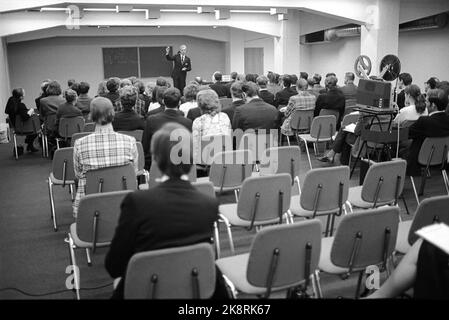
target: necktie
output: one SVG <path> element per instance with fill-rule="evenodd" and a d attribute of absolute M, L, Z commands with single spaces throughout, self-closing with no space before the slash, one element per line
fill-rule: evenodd
<path fill-rule="evenodd" d="M 183 64 L 184 60 L 184 55 L 182 55 L 181 57 L 181 61 Z"/>

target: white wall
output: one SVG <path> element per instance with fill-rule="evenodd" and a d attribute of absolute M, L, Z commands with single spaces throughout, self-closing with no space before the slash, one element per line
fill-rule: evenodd
<path fill-rule="evenodd" d="M 4 38 L 0 38 L 0 123 L 4 123 L 6 118 L 4 111 L 5 105 L 6 107 L 7 100 L 11 94 L 9 85 L 8 66 L 7 51 L 6 42 Z"/>
<path fill-rule="evenodd" d="M 263 74 L 266 74 L 265 75 L 270 71 L 274 71 L 274 46 L 273 37 L 262 37 L 264 38 L 254 39 L 249 39 L 245 40 L 244 44 L 245 48 L 263 48 L 264 52 L 264 69 Z M 243 70 L 240 72 L 243 73 Z"/>
<path fill-rule="evenodd" d="M 188 54 L 192 60 L 192 71 L 188 73 L 187 82 L 198 76 L 208 80 L 216 69 L 225 70 L 225 50 L 224 42 L 215 41 L 182 36 L 146 37 L 141 36 L 135 37 L 60 37 L 31 41 L 27 41 L 8 44 L 8 55 L 11 87 L 23 87 L 26 91 L 25 103 L 29 107 L 34 106 L 34 98 L 38 96 L 40 89 L 40 83 L 47 78 L 59 81 L 64 89 L 68 78 L 73 78 L 79 81 L 86 81 L 91 84 L 90 95 L 95 95 L 98 83 L 103 80 L 102 47 L 115 46 L 161 46 L 172 45 L 176 48 L 185 43 L 188 47 Z M 153 79 L 143 79 L 148 81 Z"/>

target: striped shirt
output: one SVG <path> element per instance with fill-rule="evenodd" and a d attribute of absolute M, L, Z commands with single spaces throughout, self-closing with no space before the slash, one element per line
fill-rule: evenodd
<path fill-rule="evenodd" d="M 138 153 L 135 138 L 130 136 L 121 134 L 114 132 L 111 124 L 103 126 L 97 125 L 94 133 L 79 139 L 75 142 L 73 158 L 75 175 L 78 180 L 78 186 L 73 208 L 75 217 L 76 217 L 80 200 L 85 195 L 86 175 L 88 171 L 107 167 L 120 166 L 132 163 L 137 173 L 138 162 Z"/>

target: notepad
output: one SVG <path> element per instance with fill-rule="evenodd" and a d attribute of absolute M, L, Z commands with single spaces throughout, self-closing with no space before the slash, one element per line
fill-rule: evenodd
<path fill-rule="evenodd" d="M 346 126 L 345 127 L 343 130 L 344 131 L 352 133 L 354 133 L 356 126 L 356 124 L 354 123 L 352 123 Z"/>
<path fill-rule="evenodd" d="M 433 224 L 422 228 L 415 232 L 417 235 L 445 252 L 449 255 L 449 226 L 443 223 L 439 223 L 437 224 Z"/>

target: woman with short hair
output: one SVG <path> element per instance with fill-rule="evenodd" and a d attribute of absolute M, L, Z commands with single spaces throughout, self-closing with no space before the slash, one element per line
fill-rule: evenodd
<path fill-rule="evenodd" d="M 198 107 L 197 101 L 196 100 L 196 96 L 199 91 L 199 86 L 195 84 L 189 84 L 184 88 L 183 93 L 184 97 L 186 101 L 180 105 L 179 109 L 183 112 L 185 117 L 187 117 L 188 111 L 194 108 Z"/>

